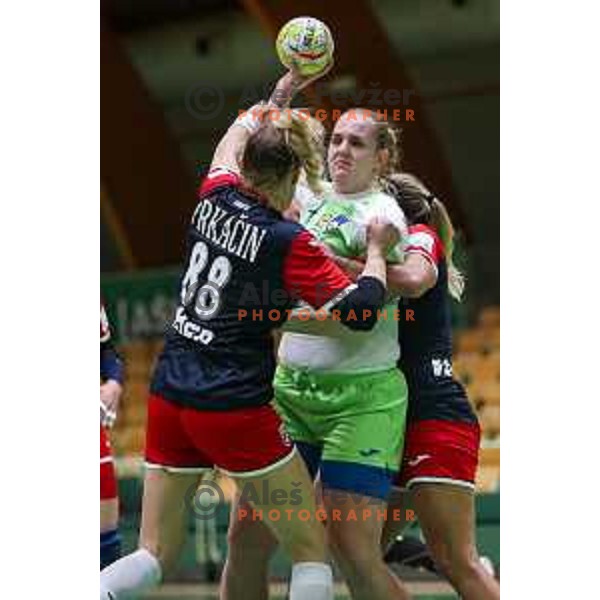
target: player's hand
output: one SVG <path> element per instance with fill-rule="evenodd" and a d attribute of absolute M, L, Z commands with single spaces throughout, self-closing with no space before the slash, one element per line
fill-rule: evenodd
<path fill-rule="evenodd" d="M 396 246 L 400 240 L 400 234 L 397 228 L 389 221 L 376 217 L 368 223 L 366 235 L 368 251 L 378 251 L 386 257 L 388 252 Z"/>
<path fill-rule="evenodd" d="M 116 419 L 120 398 L 122 394 L 122 386 L 116 381 L 110 380 L 100 385 L 100 421 L 103 426 L 111 428 Z"/>
<path fill-rule="evenodd" d="M 291 101 L 295 94 L 302 90 L 328 73 L 334 66 L 333 56 L 327 66 L 320 72 L 314 75 L 309 76 L 305 76 L 301 74 L 296 64 L 293 63 L 289 70 L 279 79 L 273 92 L 270 99 L 270 104 L 274 105 L 280 108 L 286 107 Z"/>
<path fill-rule="evenodd" d="M 331 257 L 353 281 L 356 281 L 359 276 L 362 272 L 364 268 L 364 262 L 359 260 L 349 258 L 345 258 L 334 254 L 333 253 Z"/>

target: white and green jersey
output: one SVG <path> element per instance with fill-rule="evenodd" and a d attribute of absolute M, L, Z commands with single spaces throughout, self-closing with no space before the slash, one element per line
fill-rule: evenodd
<path fill-rule="evenodd" d="M 369 373 L 389 369 L 395 366 L 399 357 L 398 334 L 398 322 L 394 320 L 394 312 L 397 308 L 397 298 L 382 309 L 387 311 L 387 319 L 380 319 L 371 332 L 353 332 L 338 322 L 324 321 L 322 335 L 303 333 L 284 333 L 279 350 L 279 361 L 288 367 L 326 372 L 347 373 Z M 327 182 L 323 194 L 317 198 L 306 188 L 298 186 L 296 198 L 301 207 L 301 223 L 321 241 L 325 243 L 339 256 L 366 258 L 366 226 L 375 217 L 385 218 L 395 225 L 405 239 L 407 232 L 406 218 L 394 199 L 381 191 L 372 190 L 357 194 L 337 194 Z M 389 262 L 401 262 L 404 258 L 403 241 L 389 255 Z M 307 330 L 314 332 L 314 323 L 307 325 Z"/>

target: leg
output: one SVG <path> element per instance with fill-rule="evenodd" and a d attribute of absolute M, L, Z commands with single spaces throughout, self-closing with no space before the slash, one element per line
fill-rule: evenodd
<path fill-rule="evenodd" d="M 118 524 L 118 518 L 119 514 L 118 507 L 118 502 L 117 498 L 107 499 L 108 500 L 101 499 L 100 504 L 100 531 L 103 533 L 117 528 Z"/>
<path fill-rule="evenodd" d="M 269 561 L 278 546 L 277 540 L 270 529 L 262 522 L 238 518 L 239 511 L 244 510 L 248 515 L 252 509 L 249 504 L 241 504 L 237 502 L 232 505 L 228 534 L 228 551 L 221 581 L 220 600 L 268 600 L 269 596 L 268 587 L 268 569 Z"/>
<path fill-rule="evenodd" d="M 327 511 L 329 540 L 355 600 L 404 600 L 409 597 L 408 592 L 384 563 L 381 551 L 381 538 L 393 473 L 399 464 L 403 443 L 407 390 L 402 374 L 398 371 L 394 371 L 357 376 L 350 382 L 346 376 L 345 386 L 336 386 L 339 408 L 332 417 L 332 426 L 325 439 L 321 474 L 324 490 L 324 501 Z"/>
<path fill-rule="evenodd" d="M 269 561 L 275 552 L 279 543 L 272 530 L 263 522 L 251 519 L 239 519 L 238 514 L 251 514 L 252 507 L 247 501 L 239 503 L 239 499 L 233 507 L 228 532 L 228 553 L 222 577 L 221 600 L 268 600 L 268 571 Z M 304 442 L 297 442 L 297 446 L 308 469 L 311 479 L 315 477 L 320 459 L 320 448 Z"/>
<path fill-rule="evenodd" d="M 386 566 L 381 555 L 380 543 L 383 523 L 382 515 L 386 508 L 386 504 L 383 500 L 336 490 L 326 490 L 323 495 L 328 517 L 327 523 L 329 542 L 350 589 L 354 600 L 407 600 L 409 596 L 407 591 L 401 583 Z"/>
<path fill-rule="evenodd" d="M 100 570 L 119 559 L 121 552 L 121 540 L 118 529 L 119 509 L 116 477 L 108 437 L 104 428 L 100 425 Z"/>
<path fill-rule="evenodd" d="M 247 493 L 247 497 L 254 509 L 261 512 L 237 515 L 238 519 L 258 519 L 264 522 L 272 531 L 294 562 L 321 561 L 326 560 L 325 531 L 322 523 L 317 520 L 317 511 L 313 488 L 306 466 L 298 454 L 294 453 L 293 457 L 282 465 L 260 476 L 237 478 L 238 485 L 242 490 L 242 499 L 246 490 L 257 491 L 270 490 L 259 499 L 251 499 L 254 493 Z"/>
<path fill-rule="evenodd" d="M 464 600 L 499 600 L 500 596 L 499 584 L 486 570 L 480 562 L 475 543 L 475 525 L 473 493 L 469 489 L 453 485 L 418 483 L 413 486 L 413 497 L 415 509 L 428 545 L 439 568 L 446 576 Z"/>
<path fill-rule="evenodd" d="M 398 520 L 387 518 L 383 526 L 381 541 L 382 550 L 385 551 L 405 529 L 408 524 L 403 520 Z M 403 490 L 393 486 L 391 494 L 388 500 L 388 512 L 391 514 L 393 510 L 403 510 L 406 506 L 406 501 L 408 494 Z"/>
<path fill-rule="evenodd" d="M 152 468 L 147 470 L 144 482 L 144 492 L 142 506 L 142 520 L 139 547 L 138 551 L 120 559 L 101 572 L 101 598 L 125 598 L 128 594 L 138 593 L 159 583 L 164 573 L 174 565 L 184 539 L 187 508 L 186 494 L 192 486 L 198 485 L 200 477 L 197 473 L 191 474 L 171 473 L 165 470 Z"/>
<path fill-rule="evenodd" d="M 306 466 L 292 444 L 282 430 L 281 420 L 269 404 L 226 412 L 203 412 L 200 419 L 196 414 L 186 415 L 186 429 L 190 438 L 201 441 L 210 459 L 227 475 L 234 479 L 241 493 L 241 502 L 252 504 L 253 512 L 237 513 L 233 518 L 239 520 L 246 519 L 262 521 L 269 527 L 293 561 L 290 595 L 291 600 L 331 600 L 333 596 L 333 583 L 331 569 L 325 562 L 326 554 L 324 527 L 316 519 L 316 509 L 312 485 Z M 226 583 L 235 585 L 235 567 L 230 563 Z M 236 445 L 231 444 L 230 439 L 236 439 Z"/>
<path fill-rule="evenodd" d="M 172 569 L 178 558 L 180 549 L 185 539 L 186 516 L 188 508 L 186 495 L 193 486 L 198 486 L 201 478 L 200 474 L 196 473 L 186 474 L 170 472 L 166 470 L 153 468 L 147 470 L 144 483 L 144 489 L 139 547 L 146 550 L 156 557 L 160 564 L 163 573 Z"/>
<path fill-rule="evenodd" d="M 236 480 L 242 491 L 242 498 L 247 497 L 254 510 L 249 513 L 238 512 L 233 520 L 249 519 L 263 521 L 269 528 L 292 559 L 293 565 L 290 587 L 290 600 L 333 600 L 333 582 L 331 569 L 326 562 L 327 556 L 325 530 L 317 515 L 317 509 L 311 480 L 304 462 L 295 451 L 291 457 L 287 457 L 274 468 L 257 475 L 238 476 Z M 269 490 L 258 500 L 255 495 L 257 490 Z M 271 548 L 271 541 L 266 540 L 267 548 Z"/>
<path fill-rule="evenodd" d="M 121 541 L 118 529 L 118 499 L 114 498 L 100 501 L 100 570 L 114 562 L 120 557 L 121 551 Z"/>
<path fill-rule="evenodd" d="M 423 568 L 433 573 L 438 573 L 437 569 L 426 544 L 416 537 L 404 533 L 409 528 L 409 524 L 403 520 L 388 517 L 383 528 L 382 539 L 382 550 L 384 554 L 384 560 L 388 565 L 393 563 L 418 568 Z M 407 508 L 410 495 L 407 491 L 398 487 L 394 487 L 388 504 L 388 515 L 393 515 L 396 510 L 401 511 L 404 516 Z"/>

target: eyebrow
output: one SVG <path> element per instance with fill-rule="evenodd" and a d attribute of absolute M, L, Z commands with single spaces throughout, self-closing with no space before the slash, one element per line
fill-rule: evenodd
<path fill-rule="evenodd" d="M 352 141 L 365 141 L 363 137 L 357 136 L 356 134 L 350 133 L 352 134 L 345 134 L 345 137 Z M 335 131 L 332 135 L 332 138 L 340 137 L 344 137 L 344 134 L 342 133 L 337 132 L 336 134 Z"/>

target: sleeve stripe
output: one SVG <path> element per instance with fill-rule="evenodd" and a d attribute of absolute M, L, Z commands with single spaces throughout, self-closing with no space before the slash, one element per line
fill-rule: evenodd
<path fill-rule="evenodd" d="M 322 308 L 329 313 L 334 306 L 339 303 L 343 300 L 352 292 L 358 287 L 356 283 L 352 283 L 322 306 Z"/>
<path fill-rule="evenodd" d="M 430 263 L 435 270 L 436 278 L 439 274 L 438 271 L 438 267 L 436 262 L 433 256 L 428 252 L 422 248 L 417 246 L 408 246 L 405 251 L 406 254 L 417 254 L 422 256 L 426 258 Z"/>
<path fill-rule="evenodd" d="M 208 172 L 199 188 L 198 193 L 200 197 L 205 197 L 220 187 L 229 186 L 237 187 L 240 183 L 240 178 L 238 174 L 228 169 L 217 167 Z"/>

